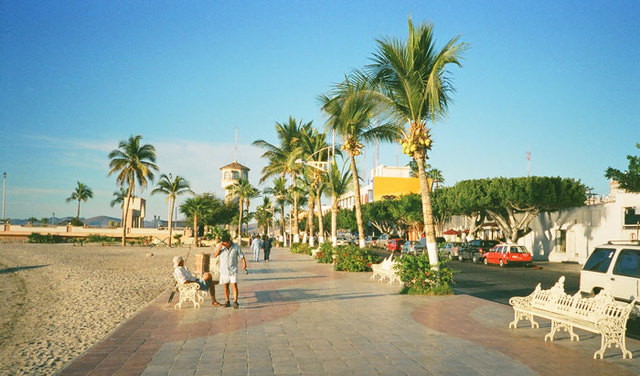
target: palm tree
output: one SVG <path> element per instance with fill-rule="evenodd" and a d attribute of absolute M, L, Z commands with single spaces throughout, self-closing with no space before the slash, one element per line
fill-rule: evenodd
<path fill-rule="evenodd" d="M 191 197 L 185 200 L 185 201 L 180 207 L 180 212 L 193 219 L 194 242 L 194 246 L 197 247 L 199 246 L 198 237 L 198 231 L 199 227 L 198 225 L 199 217 L 203 217 L 207 209 L 207 195 L 201 196 Z M 170 239 L 171 237 L 171 231 L 170 233 Z"/>
<path fill-rule="evenodd" d="M 332 196 L 331 219 L 331 233 L 332 243 L 334 247 L 337 245 L 337 225 L 338 203 L 339 198 L 351 190 L 352 184 L 352 179 L 351 172 L 347 170 L 343 172 L 337 165 L 335 161 L 334 161 L 326 178 L 326 191 Z"/>
<path fill-rule="evenodd" d="M 110 203 L 110 207 L 114 207 L 115 205 L 120 204 L 119 205 L 121 209 L 121 219 L 120 224 L 124 223 L 123 222 L 123 215 L 124 213 L 123 208 L 125 201 L 127 193 L 127 190 L 120 186 L 118 191 L 113 192 L 113 198 L 111 202 Z M 135 198 L 136 196 L 132 194 L 131 198 Z"/>
<path fill-rule="evenodd" d="M 269 224 L 273 216 L 273 209 L 271 200 L 266 196 L 264 196 L 262 205 L 261 205 L 256 208 L 255 217 L 259 227 L 263 227 L 265 234 L 269 233 Z"/>
<path fill-rule="evenodd" d="M 286 181 L 283 177 L 279 177 L 273 181 L 273 187 L 269 187 L 264 190 L 264 193 L 272 195 L 281 208 L 281 216 L 280 220 L 281 224 L 281 234 L 286 246 L 285 227 L 285 204 L 287 201 L 287 193 Z"/>
<path fill-rule="evenodd" d="M 128 140 L 120 141 L 118 148 L 109 153 L 108 158 L 110 159 L 108 177 L 117 172 L 116 183 L 121 186 L 127 186 L 127 192 L 124 205 L 122 247 L 126 245 L 127 217 L 127 213 L 129 209 L 130 200 L 135 191 L 136 182 L 144 190 L 148 182 L 152 182 L 154 178 L 154 171 L 158 171 L 158 167 L 155 163 L 156 159 L 156 155 L 155 148 L 149 144 L 140 145 L 141 135 L 134 136 L 130 136 Z"/>
<path fill-rule="evenodd" d="M 356 72 L 345 78 L 345 82 L 335 85 L 329 95 L 321 95 L 322 110 L 326 112 L 328 116 L 327 128 L 334 130 L 343 140 L 342 148 L 349 157 L 354 186 L 356 219 L 359 235 L 359 244 L 362 249 L 365 245 L 364 240 L 364 230 L 360 197 L 360 186 L 355 157 L 361 154 L 361 149 L 365 146 L 360 142 L 393 141 L 398 138 L 400 129 L 394 123 L 374 124 L 371 121 L 374 116 L 378 114 L 380 103 L 380 96 L 372 90 L 370 83 L 362 73 Z"/>
<path fill-rule="evenodd" d="M 169 204 L 169 216 L 168 221 L 169 235 L 168 244 L 171 248 L 172 232 L 172 213 L 174 212 L 174 208 L 177 196 L 187 193 L 195 194 L 190 188 L 189 182 L 185 179 L 179 176 L 173 178 L 172 175 L 161 174 L 160 178 L 155 189 L 150 194 L 162 193 L 167 195 L 167 200 Z M 196 233 L 195 238 L 196 246 L 197 244 L 197 235 Z M 194 228 L 194 232 L 198 230 Z"/>
<path fill-rule="evenodd" d="M 238 233 L 238 244 L 241 244 L 241 234 L 243 214 L 245 200 L 249 200 L 255 198 L 259 196 L 260 191 L 251 185 L 249 181 L 245 179 L 241 179 L 236 183 L 235 183 L 229 187 L 229 192 L 232 198 L 238 198 L 239 208 Z M 247 211 L 248 213 L 248 206 Z"/>
<path fill-rule="evenodd" d="M 438 189 L 439 183 L 443 183 L 444 182 L 444 178 L 441 170 L 440 170 L 436 168 L 430 168 L 425 172 L 427 177 L 427 178 L 431 184 L 427 185 L 431 193 L 434 189 Z"/>
<path fill-rule="evenodd" d="M 417 162 L 421 189 L 422 207 L 429 259 L 432 266 L 437 267 L 437 257 L 434 222 L 430 197 L 424 163 L 432 144 L 430 129 L 425 126 L 428 119 L 435 124 L 435 119 L 445 116 L 453 87 L 447 75 L 447 66 L 452 63 L 461 67 L 461 55 L 468 46 L 466 43 L 458 43 L 458 37 L 450 39 L 441 50 L 436 48 L 433 32 L 433 25 L 424 23 L 415 28 L 410 17 L 408 21 L 409 35 L 406 41 L 389 38 L 377 41 L 378 49 L 372 58 L 373 62 L 368 68 L 374 83 L 379 85 L 381 93 L 386 96 L 392 112 L 398 118 L 408 122 L 408 130 L 404 131 L 402 139 L 403 151 Z"/>
<path fill-rule="evenodd" d="M 76 220 L 79 220 L 80 211 L 80 207 L 81 201 L 86 202 L 88 198 L 93 198 L 93 192 L 91 188 L 84 184 L 78 181 L 77 186 L 70 196 L 66 200 L 67 203 L 73 201 L 78 201 Z"/>

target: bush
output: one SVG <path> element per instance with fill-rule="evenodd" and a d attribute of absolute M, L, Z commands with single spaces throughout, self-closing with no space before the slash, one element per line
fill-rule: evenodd
<path fill-rule="evenodd" d="M 411 255 L 406 255 L 398 260 L 396 268 L 401 280 L 405 286 L 402 293 L 412 294 L 433 295 L 447 295 L 452 293 L 450 285 L 453 284 L 453 271 L 448 268 L 446 261 L 438 263 L 439 269 L 437 272 L 431 268 L 427 252 L 417 256 Z"/>
<path fill-rule="evenodd" d="M 336 262 L 334 268 L 335 270 L 340 271 L 360 272 L 371 271 L 371 265 L 380 262 L 380 257 L 367 248 L 362 249 L 354 245 L 344 245 L 338 247 L 335 249 L 336 255 Z"/>
<path fill-rule="evenodd" d="M 291 252 L 293 253 L 300 254 L 304 254 L 311 255 L 311 249 L 308 244 L 302 243 L 294 243 L 291 247 Z"/>
<path fill-rule="evenodd" d="M 38 233 L 33 233 L 29 234 L 27 238 L 29 243 L 48 243 L 46 244 L 60 243 L 64 242 L 64 238 L 58 235 L 53 235 L 49 233 L 45 235 Z"/>
<path fill-rule="evenodd" d="M 72 218 L 70 222 L 71 225 L 74 226 L 78 227 L 79 226 L 84 226 L 84 223 L 78 219 L 76 218 Z"/>
<path fill-rule="evenodd" d="M 97 234 L 89 234 L 86 239 L 86 242 L 91 243 L 98 243 L 105 244 L 103 243 L 109 244 L 115 242 L 116 240 L 115 238 Z"/>
<path fill-rule="evenodd" d="M 332 263 L 333 261 L 333 255 L 335 252 L 333 247 L 331 243 L 325 243 L 321 244 L 320 249 L 315 255 L 315 257 L 319 263 Z"/>

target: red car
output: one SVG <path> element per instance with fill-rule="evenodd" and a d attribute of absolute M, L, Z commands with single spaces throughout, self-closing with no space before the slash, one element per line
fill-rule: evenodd
<path fill-rule="evenodd" d="M 532 261 L 532 257 L 531 255 L 524 246 L 505 244 L 499 244 L 483 255 L 485 265 L 490 263 L 493 264 L 499 264 L 501 267 L 510 264 L 517 264 L 530 265 Z"/>
<path fill-rule="evenodd" d="M 397 238 L 393 238 L 388 241 L 387 246 L 387 250 L 391 252 L 397 252 L 401 250 L 401 247 L 403 243 L 404 245 L 404 240 Z"/>

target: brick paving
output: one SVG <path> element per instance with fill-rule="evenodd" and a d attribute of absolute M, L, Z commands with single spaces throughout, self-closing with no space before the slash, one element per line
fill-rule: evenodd
<path fill-rule="evenodd" d="M 284 249 L 274 249 L 269 264 L 249 262 L 250 275 L 240 275 L 240 309 L 214 307 L 204 304 L 197 310 L 187 306 L 181 310 L 173 309 L 177 299 L 167 305 L 170 290 L 166 291 L 130 320 L 61 371 L 60 375 L 345 375 L 564 375 L 625 375 L 640 374 L 640 341 L 627 339 L 627 347 L 634 355 L 634 360 L 623 360 L 616 348 L 607 350 L 604 360 L 592 360 L 593 352 L 599 348 L 600 337 L 577 329 L 581 341 L 572 343 L 562 332 L 553 343 L 543 341 L 549 327 L 548 321 L 540 319 L 541 329 L 529 329 L 523 322 L 518 330 L 507 329 L 513 315 L 511 307 L 465 295 L 440 297 L 406 296 L 398 294 L 399 287 L 369 280 L 370 273 L 334 272 L 329 265 L 318 264 L 308 256 L 291 254 Z M 223 300 L 222 288 L 218 286 L 216 296 Z"/>

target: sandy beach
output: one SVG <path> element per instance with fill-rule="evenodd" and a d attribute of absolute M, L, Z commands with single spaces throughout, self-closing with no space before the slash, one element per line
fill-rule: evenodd
<path fill-rule="evenodd" d="M 51 375 L 100 340 L 173 284 L 171 260 L 175 254 L 186 256 L 189 248 L 158 248 L 87 245 L 82 247 L 64 244 L 0 244 L 0 318 L 0 375 Z M 189 261 L 186 266 L 193 267 Z"/>

